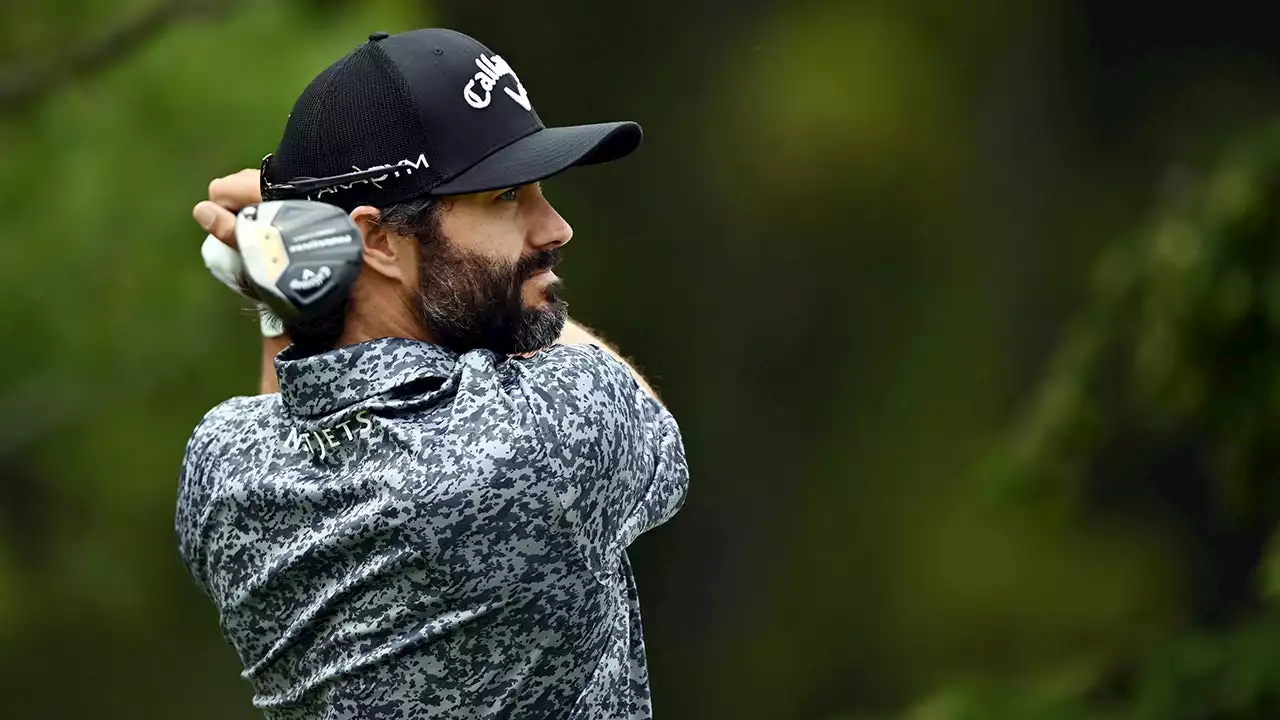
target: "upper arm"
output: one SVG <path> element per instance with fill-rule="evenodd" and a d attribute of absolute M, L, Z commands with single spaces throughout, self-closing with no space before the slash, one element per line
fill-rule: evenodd
<path fill-rule="evenodd" d="M 236 413 L 241 399 L 232 399 L 218 406 L 205 415 L 193 431 L 186 446 L 180 472 L 177 496 L 174 528 L 181 560 L 197 583 L 207 592 L 211 591 L 206 565 L 205 534 L 218 479 L 212 465 L 218 456 L 217 448 L 228 427 L 228 418 Z"/>
<path fill-rule="evenodd" d="M 203 551 L 200 537 L 204 514 L 211 498 L 210 479 L 205 460 L 208 455 L 209 434 L 207 430 L 208 415 L 193 431 L 188 441 L 181 466 L 178 488 L 174 527 L 180 556 L 184 565 L 198 584 L 207 589 L 204 573 Z"/>
<path fill-rule="evenodd" d="M 593 570 L 608 573 L 626 547 L 640 534 L 668 520 L 681 507 L 688 482 L 688 470 L 679 428 L 673 416 L 639 385 L 625 365 L 593 345 L 575 345 L 558 347 L 550 357 L 529 364 L 530 392 L 540 401 L 537 411 L 547 432 L 546 445 L 554 470 L 563 483 L 558 493 L 567 521 L 574 526 L 577 541 Z"/>

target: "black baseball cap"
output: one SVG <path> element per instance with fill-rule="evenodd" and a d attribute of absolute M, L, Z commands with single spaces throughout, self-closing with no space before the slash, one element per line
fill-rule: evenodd
<path fill-rule="evenodd" d="M 262 160 L 263 199 L 307 198 L 351 209 L 360 205 L 388 205 L 424 195 L 441 196 L 504 189 L 548 178 L 572 166 L 596 164 L 620 159 L 635 150 L 642 140 L 642 129 L 634 121 L 546 128 L 533 107 L 527 89 L 507 61 L 471 37 L 452 30 L 431 28 L 395 34 L 374 32 L 366 42 L 319 74 L 296 101 L 276 152 Z"/>

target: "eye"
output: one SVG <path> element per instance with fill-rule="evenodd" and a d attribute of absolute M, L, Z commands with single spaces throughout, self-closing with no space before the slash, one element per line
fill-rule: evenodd
<path fill-rule="evenodd" d="M 520 188 L 511 188 L 496 196 L 496 200 L 503 202 L 513 202 L 517 201 Z"/>

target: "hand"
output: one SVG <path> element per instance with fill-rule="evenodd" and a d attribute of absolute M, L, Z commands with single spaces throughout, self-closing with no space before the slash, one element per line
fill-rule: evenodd
<path fill-rule="evenodd" d="M 244 297 L 255 300 L 250 291 L 242 259 L 239 254 L 235 235 L 236 213 L 245 207 L 262 202 L 259 182 L 260 172 L 255 169 L 245 169 L 234 174 L 214 179 L 208 187 L 209 200 L 199 202 L 192 210 L 193 217 L 209 233 L 202 247 L 202 256 L 208 269 L 222 283 Z M 258 303 L 261 333 L 268 338 L 280 337 L 285 333 L 281 321 L 263 305 Z"/>
<path fill-rule="evenodd" d="M 229 247 L 236 248 L 235 232 L 235 214 L 245 207 L 263 202 L 260 191 L 260 172 L 256 169 L 245 169 L 236 173 L 215 179 L 209 184 L 208 191 L 209 199 L 198 203 L 193 209 L 193 218 L 211 235 Z"/>

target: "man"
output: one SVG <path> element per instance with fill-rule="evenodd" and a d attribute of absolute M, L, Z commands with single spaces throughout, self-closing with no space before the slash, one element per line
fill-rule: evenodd
<path fill-rule="evenodd" d="M 184 461 L 175 522 L 183 561 L 219 609 L 223 633 L 239 654 L 258 706 L 273 720 L 349 718 L 648 718 L 652 715 L 637 593 L 625 549 L 637 536 L 671 518 L 683 503 L 688 473 L 678 425 L 633 368 L 566 315 L 553 266 L 573 231 L 542 196 L 538 182 L 571 166 L 616 160 L 638 147 L 641 129 L 632 123 L 545 129 L 509 63 L 469 37 L 435 28 L 390 36 L 380 32 L 315 78 L 295 104 L 279 147 L 262 168 L 216 180 L 193 214 L 215 238 L 234 246 L 234 209 L 309 187 L 312 198 L 346 209 L 360 229 L 364 264 L 345 304 L 326 316 L 289 325 L 286 335 L 265 340 L 264 394 L 230 399 L 212 410 L 193 431 Z M 339 177 L 318 190 L 300 179 Z"/>

